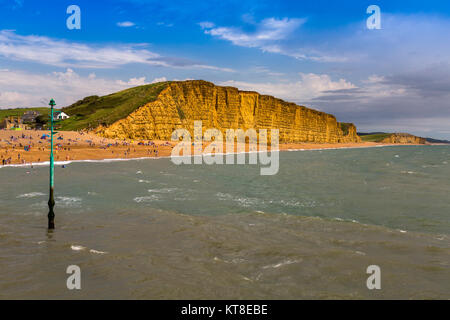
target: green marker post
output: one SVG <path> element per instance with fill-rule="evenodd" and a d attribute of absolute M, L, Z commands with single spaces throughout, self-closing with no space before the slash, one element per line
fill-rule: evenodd
<path fill-rule="evenodd" d="M 53 119 L 53 115 L 54 107 L 56 104 L 54 100 L 55 99 L 51 99 L 49 104 L 51 107 L 51 115 L 50 113 L 51 121 L 51 140 L 50 163 L 50 189 L 48 205 L 49 206 L 48 221 L 48 229 L 51 230 L 55 229 L 54 219 L 55 217 L 54 211 L 53 211 L 55 203 L 54 198 L 54 166 L 53 143 L 53 137 L 54 133 L 53 128 L 54 123 Z"/>

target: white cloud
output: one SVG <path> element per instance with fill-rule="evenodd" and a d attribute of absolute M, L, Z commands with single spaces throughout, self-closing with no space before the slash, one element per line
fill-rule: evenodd
<path fill-rule="evenodd" d="M 211 22 L 206 21 L 204 22 L 200 22 L 199 24 L 202 29 L 207 29 L 214 28 L 215 26 L 215 24 Z"/>
<path fill-rule="evenodd" d="M 130 21 L 126 21 L 122 22 L 118 22 L 117 25 L 117 26 L 122 27 L 131 27 L 135 26 L 135 23 L 134 23 Z"/>
<path fill-rule="evenodd" d="M 23 98 L 21 94 L 15 91 L 6 91 L 4 92 L 0 92 L 0 101 L 4 102 L 8 104 L 14 104 L 21 101 L 22 97 Z"/>
<path fill-rule="evenodd" d="M 130 78 L 127 82 L 121 81 L 123 80 L 118 80 L 118 82 L 120 85 L 129 86 L 138 86 L 148 84 L 146 81 L 146 77 L 141 77 L 139 78 Z"/>
<path fill-rule="evenodd" d="M 160 57 L 159 55 L 144 49 L 140 49 L 128 46 L 95 47 L 84 44 L 57 40 L 43 36 L 24 36 L 18 35 L 12 31 L 4 30 L 0 32 L 0 55 L 13 60 L 34 62 L 61 67 L 74 66 L 82 68 L 104 68 L 115 67 L 130 63 L 141 63 L 158 65 L 162 65 L 165 63 L 152 60 Z"/>
<path fill-rule="evenodd" d="M 156 78 L 150 83 L 165 82 L 167 81 L 167 78 L 166 77 L 162 77 L 160 78 Z"/>
<path fill-rule="evenodd" d="M 2 30 L 0 33 L 0 55 L 9 59 L 19 61 L 25 61 L 61 67 L 96 68 L 114 68 L 133 63 L 176 68 L 194 68 L 228 72 L 233 72 L 228 68 L 222 68 L 214 66 L 205 65 L 200 63 L 178 58 L 174 58 L 164 57 L 158 54 L 145 49 L 143 45 L 122 45 L 96 46 L 39 36 L 32 35 L 26 36 L 21 36 L 10 30 Z"/>
<path fill-rule="evenodd" d="M 150 82 L 146 82 L 146 77 L 132 78 L 127 81 L 105 79 L 96 77 L 95 74 L 91 74 L 86 77 L 81 76 L 69 68 L 64 72 L 55 72 L 48 74 L 36 74 L 20 71 L 4 70 L 0 72 L 0 108 L 25 107 L 31 107 L 46 106 L 51 97 L 55 99 L 59 107 L 66 106 L 82 98 L 92 95 L 105 95 L 131 87 L 151 83 L 158 82 L 158 78 Z"/>
<path fill-rule="evenodd" d="M 127 81 L 118 80 L 117 83 L 124 86 L 129 86 L 133 87 L 134 86 L 139 86 L 143 85 L 156 83 L 161 82 L 166 82 L 167 80 L 167 78 L 166 77 L 154 78 L 152 81 L 148 82 L 146 81 L 146 77 L 141 77 L 137 78 L 131 78 Z"/>
<path fill-rule="evenodd" d="M 293 47 L 289 45 L 289 39 L 299 27 L 306 23 L 306 19 L 292 18 L 285 18 L 281 19 L 273 18 L 267 18 L 258 23 L 251 23 L 256 26 L 256 30 L 252 32 L 248 32 L 244 31 L 240 28 L 232 27 L 216 27 L 214 23 L 210 22 L 201 22 L 199 24 L 205 33 L 217 38 L 229 41 L 237 46 L 252 48 L 257 48 L 265 52 L 281 54 L 301 60 L 309 60 L 321 62 L 341 62 L 346 61 L 346 57 L 337 57 L 330 55 L 326 55 L 316 50 Z"/>
<path fill-rule="evenodd" d="M 310 73 L 300 73 L 301 78 L 299 81 L 286 83 L 274 82 L 259 83 L 229 80 L 231 81 L 222 82 L 221 85 L 234 86 L 240 88 L 238 89 L 256 91 L 262 94 L 272 95 L 279 98 L 282 98 L 288 101 L 293 101 L 298 103 L 308 101 L 323 94 L 324 91 L 350 89 L 356 88 L 356 86 L 350 82 L 344 79 L 340 79 L 334 82 L 328 75 L 324 74 L 322 75 Z"/>
<path fill-rule="evenodd" d="M 285 18 L 283 19 L 269 18 L 263 20 L 257 27 L 256 32 L 245 32 L 238 28 L 228 27 L 215 27 L 213 23 L 207 22 L 200 23 L 200 26 L 205 29 L 205 33 L 231 42 L 236 45 L 246 47 L 270 48 L 270 42 L 284 39 L 292 33 L 296 29 L 305 22 L 305 19 L 291 19 Z"/>

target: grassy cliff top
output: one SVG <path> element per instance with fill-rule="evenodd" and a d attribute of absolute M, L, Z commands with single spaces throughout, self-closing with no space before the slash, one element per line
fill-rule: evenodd
<path fill-rule="evenodd" d="M 61 122 L 61 130 L 77 130 L 87 128 L 93 128 L 102 125 L 109 125 L 117 121 L 126 117 L 131 113 L 140 107 L 150 102 L 155 101 L 160 92 L 170 83 L 168 82 L 161 82 L 132 88 L 101 97 L 95 96 L 90 96 L 78 101 L 73 104 L 62 109 L 66 113 L 71 117 Z"/>
<path fill-rule="evenodd" d="M 377 133 L 373 134 L 359 134 L 363 142 L 379 142 L 386 138 L 390 137 L 393 134 L 391 133 Z"/>

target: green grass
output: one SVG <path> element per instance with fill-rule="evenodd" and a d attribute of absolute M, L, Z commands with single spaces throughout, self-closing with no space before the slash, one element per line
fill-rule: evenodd
<path fill-rule="evenodd" d="M 102 97 L 94 96 L 87 97 L 69 106 L 61 109 L 70 116 L 70 118 L 59 122 L 60 130 L 78 130 L 88 128 L 94 128 L 100 125 L 108 126 L 117 121 L 126 117 L 131 113 L 140 107 L 150 102 L 155 101 L 160 92 L 170 83 L 168 81 L 131 88 Z"/>
<path fill-rule="evenodd" d="M 352 124 L 350 123 L 338 122 L 340 123 L 338 123 L 340 127 L 343 132 L 344 135 L 348 135 L 349 133 L 349 129 Z"/>
<path fill-rule="evenodd" d="M 387 138 L 393 134 L 391 133 L 380 133 L 380 134 L 362 135 L 360 135 L 362 141 L 367 142 L 379 142 L 386 138 Z"/>
<path fill-rule="evenodd" d="M 5 109 L 0 109 L 0 122 L 1 122 L 7 117 L 12 116 L 16 117 L 19 116 L 21 117 L 25 112 L 30 111 L 36 111 L 43 115 L 49 115 L 50 111 L 50 107 L 46 108 L 25 108 Z"/>

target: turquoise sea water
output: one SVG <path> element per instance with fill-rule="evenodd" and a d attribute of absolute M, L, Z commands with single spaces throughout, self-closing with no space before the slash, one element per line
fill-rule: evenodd
<path fill-rule="evenodd" d="M 48 235 L 45 228 L 48 196 L 48 166 L 0 168 L 0 298 L 212 298 L 450 298 L 449 252 L 450 216 L 450 146 L 401 146 L 399 147 L 281 152 L 279 173 L 274 176 L 261 176 L 258 165 L 173 165 L 169 159 L 112 162 L 72 163 L 56 169 L 56 231 Z M 77 263 L 84 271 L 84 288 L 76 293 L 65 288 L 65 267 Z M 380 265 L 383 275 L 383 289 L 376 292 L 367 289 L 365 268 L 372 264 Z"/>

